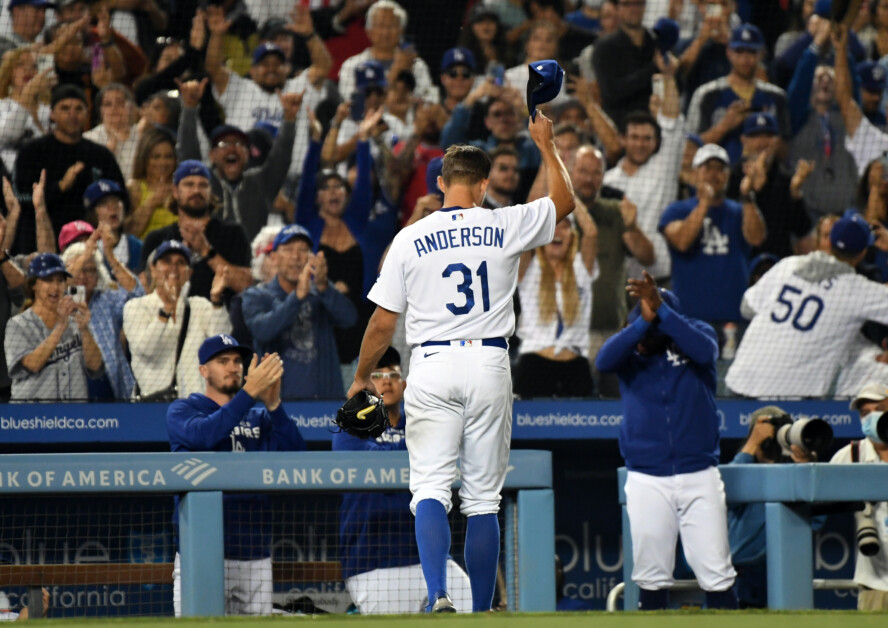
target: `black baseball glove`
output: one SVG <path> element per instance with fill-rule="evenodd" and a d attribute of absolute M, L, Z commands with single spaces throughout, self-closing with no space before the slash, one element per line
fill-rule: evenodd
<path fill-rule="evenodd" d="M 381 397 L 377 397 L 367 391 L 361 391 L 348 399 L 342 407 L 338 410 L 335 421 L 341 430 L 360 438 L 375 438 L 379 436 L 385 431 L 388 420 L 388 412 Z"/>

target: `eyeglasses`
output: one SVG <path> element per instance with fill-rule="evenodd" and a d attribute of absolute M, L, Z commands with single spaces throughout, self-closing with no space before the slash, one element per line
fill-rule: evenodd
<path fill-rule="evenodd" d="M 472 73 L 466 70 L 466 71 L 451 70 L 446 73 L 450 78 L 454 79 L 458 78 L 463 79 L 468 79 L 473 77 Z"/>
<path fill-rule="evenodd" d="M 344 189 L 345 185 L 341 183 L 332 183 L 334 184 L 329 184 L 322 187 L 320 191 L 338 191 Z"/>
<path fill-rule="evenodd" d="M 161 46 L 165 46 L 173 44 L 179 44 L 179 39 L 172 37 L 165 37 L 161 36 L 156 38 L 155 41 L 156 45 Z"/>
<path fill-rule="evenodd" d="M 397 382 L 401 380 L 401 373 L 397 372 L 375 372 L 371 373 L 371 380 L 390 380 L 394 382 Z"/>
<path fill-rule="evenodd" d="M 216 143 L 215 146 L 217 148 L 224 149 L 230 147 L 242 148 L 246 148 L 246 145 L 241 141 L 225 141 L 223 140 Z"/>

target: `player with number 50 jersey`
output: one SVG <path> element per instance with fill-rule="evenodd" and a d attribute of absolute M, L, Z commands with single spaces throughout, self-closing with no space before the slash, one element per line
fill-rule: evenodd
<path fill-rule="evenodd" d="M 827 394 L 840 368 L 855 356 L 848 355 L 853 339 L 867 320 L 888 324 L 888 288 L 855 273 L 854 268 L 863 258 L 873 239 L 869 226 L 858 213 L 835 222 L 830 234 L 831 251 L 784 258 L 745 293 L 742 308 L 744 316 L 752 319 L 726 378 L 729 388 L 736 393 L 750 397 L 822 396 Z"/>

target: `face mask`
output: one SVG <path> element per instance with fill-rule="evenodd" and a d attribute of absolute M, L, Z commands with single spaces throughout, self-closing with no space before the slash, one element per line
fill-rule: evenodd
<path fill-rule="evenodd" d="M 882 444 L 883 442 L 879 437 L 877 431 L 877 426 L 884 413 L 882 412 L 873 411 L 864 416 L 861 421 L 863 432 L 865 436 L 875 443 Z"/>

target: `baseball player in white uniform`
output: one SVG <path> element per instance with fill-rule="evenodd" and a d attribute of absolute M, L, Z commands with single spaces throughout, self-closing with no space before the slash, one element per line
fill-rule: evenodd
<path fill-rule="evenodd" d="M 451 543 L 447 514 L 451 507 L 451 487 L 457 476 L 457 460 L 461 471 L 461 512 L 468 517 L 464 554 L 473 596 L 473 611 L 491 610 L 499 551 L 499 527 L 497 515 L 510 447 L 512 403 L 511 378 L 506 339 L 515 331 L 513 304 L 520 254 L 552 241 L 555 225 L 575 208 L 570 178 L 556 151 L 551 120 L 539 113 L 528 128 L 547 168 L 549 196 L 527 204 L 491 210 L 482 208 L 491 163 L 484 150 L 459 144 L 448 149 L 438 183 L 445 196 L 442 209 L 406 228 L 395 237 L 378 278 L 368 296 L 377 306 L 365 333 L 355 379 L 348 396 L 364 390 L 376 391 L 369 374 L 390 343 L 400 313 L 406 313 L 406 341 L 413 347 L 410 366 L 411 379 L 405 395 L 406 440 L 410 463 L 410 484 L 418 550 L 429 596 L 429 612 L 451 612 L 455 610 L 446 590 L 446 560 Z"/>

